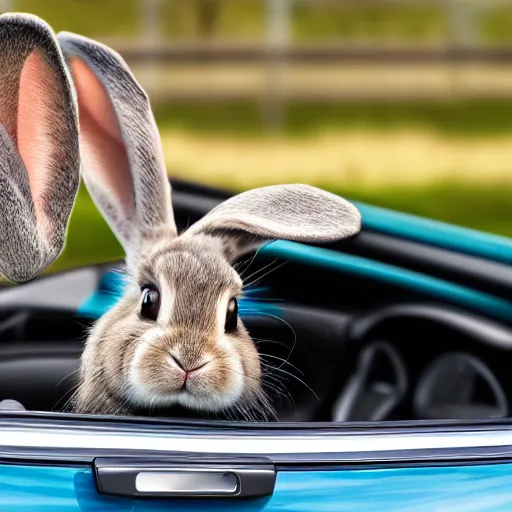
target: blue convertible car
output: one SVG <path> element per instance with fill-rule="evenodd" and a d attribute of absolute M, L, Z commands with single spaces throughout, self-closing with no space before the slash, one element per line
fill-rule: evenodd
<path fill-rule="evenodd" d="M 147 411 L 131 417 L 69 414 L 66 410 L 87 329 L 93 321 L 115 303 L 123 285 L 116 265 L 82 268 L 0 290 L 0 400 L 5 400 L 0 415 L 0 511 L 268 511 L 318 512 L 327 511 L 512 511 L 512 338 L 512 240 L 357 203 L 364 222 L 359 235 L 332 245 L 317 246 L 278 241 L 263 248 L 250 264 L 256 281 L 239 308 L 264 360 L 273 365 L 282 385 L 273 396 L 278 422 L 249 422 L 223 418 L 190 417 L 186 411 Z M 231 194 L 187 183 L 173 182 L 175 214 L 180 228 L 198 219 Z"/>

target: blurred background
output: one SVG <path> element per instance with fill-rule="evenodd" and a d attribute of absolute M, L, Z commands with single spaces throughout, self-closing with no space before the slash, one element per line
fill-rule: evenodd
<path fill-rule="evenodd" d="M 240 191 L 272 183 L 307 182 L 338 193 L 346 197 L 508 236 L 512 236 L 512 0 L 0 0 L 0 11 L 26 11 L 44 18 L 56 31 L 65 30 L 81 33 L 110 45 L 123 56 L 150 95 L 170 176 Z M 72 217 L 67 248 L 50 271 L 93 262 L 113 260 L 122 256 L 121 249 L 82 188 Z"/>

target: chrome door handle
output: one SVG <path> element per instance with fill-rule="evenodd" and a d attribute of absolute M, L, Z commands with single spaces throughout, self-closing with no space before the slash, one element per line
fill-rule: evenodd
<path fill-rule="evenodd" d="M 92 464 L 99 493 L 133 497 L 190 498 L 207 498 L 211 499 L 228 498 L 256 498 L 270 496 L 274 490 L 276 478 L 276 468 L 270 459 L 259 457 L 250 458 L 197 456 L 180 455 L 175 457 L 166 457 L 155 459 L 122 457 L 118 458 L 96 458 Z"/>

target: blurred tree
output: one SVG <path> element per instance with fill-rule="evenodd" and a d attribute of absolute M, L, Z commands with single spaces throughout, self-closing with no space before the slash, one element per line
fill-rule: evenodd
<path fill-rule="evenodd" d="M 196 0 L 197 26 L 200 36 L 207 38 L 213 37 L 216 34 L 221 6 L 221 0 Z"/>

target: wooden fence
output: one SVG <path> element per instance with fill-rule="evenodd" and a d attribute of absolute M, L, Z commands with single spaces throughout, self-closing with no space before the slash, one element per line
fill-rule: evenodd
<path fill-rule="evenodd" d="M 148 46 L 129 44 L 114 45 L 127 61 L 155 101 L 226 101 L 253 100 L 262 101 L 270 117 L 287 101 L 431 101 L 440 101 L 461 98 L 492 99 L 512 99 L 512 48 L 422 47 L 361 46 L 321 45 L 297 45 L 275 49 L 266 45 L 200 44 L 183 44 Z"/>

